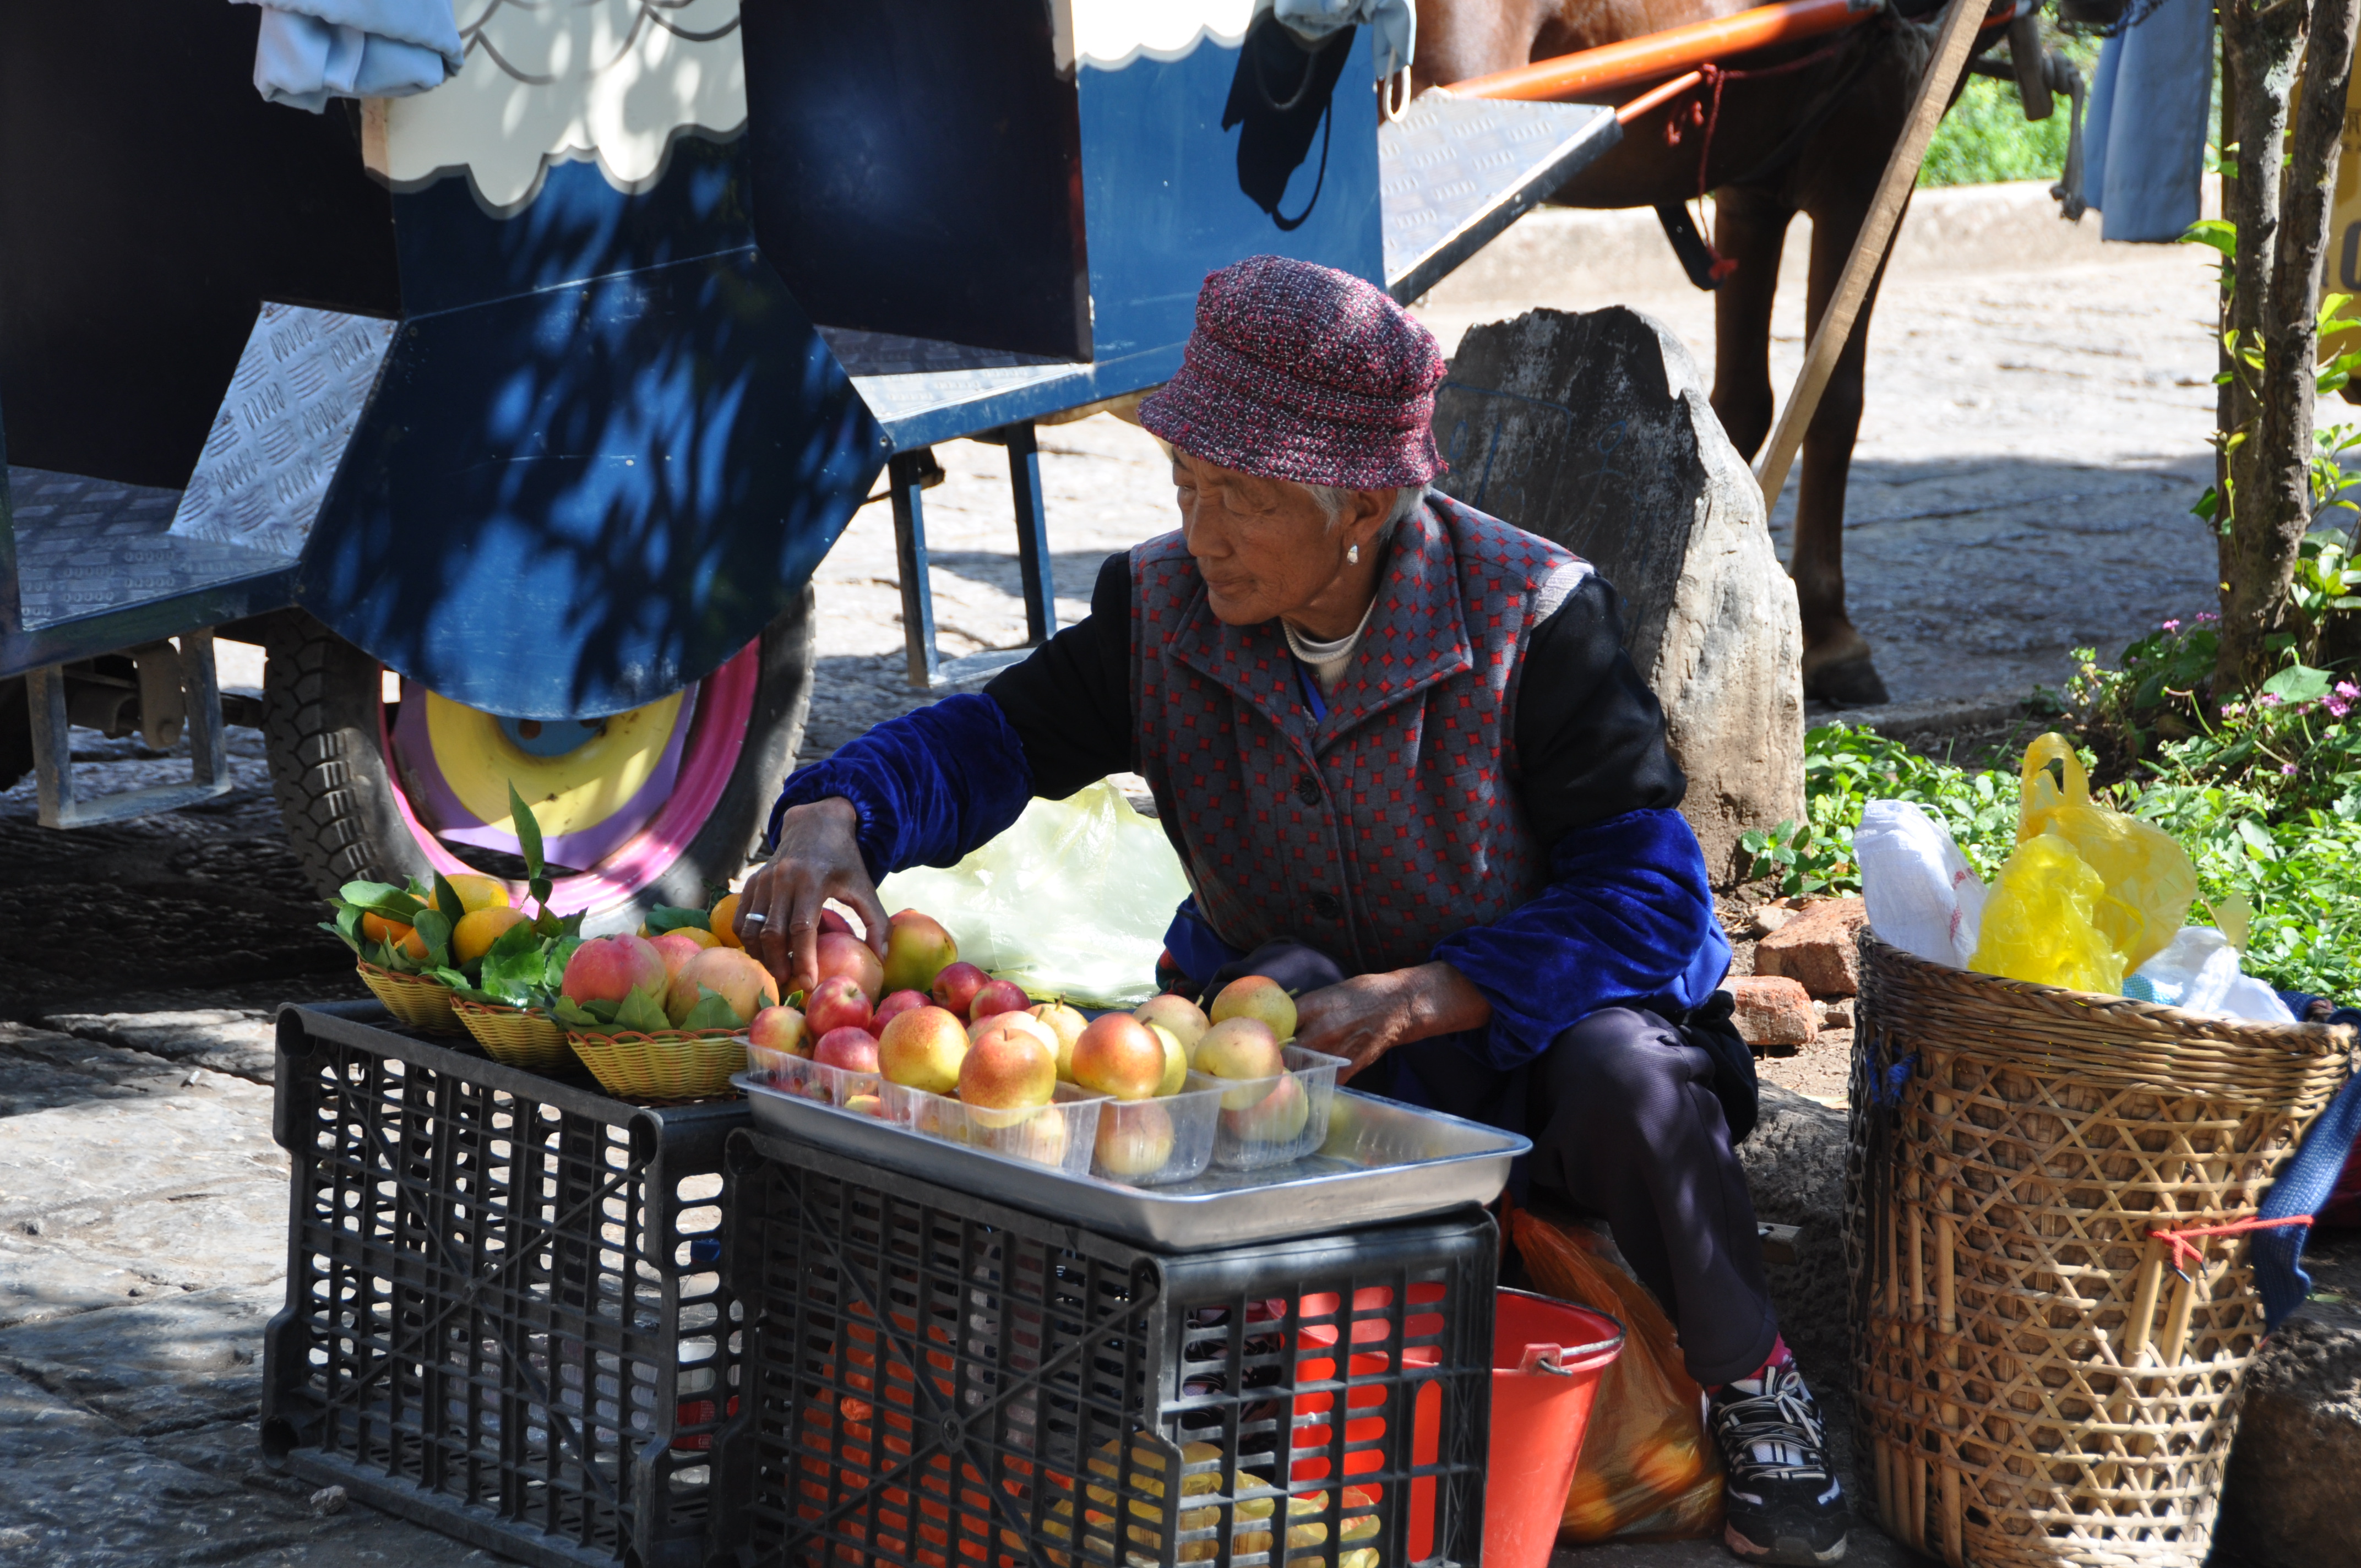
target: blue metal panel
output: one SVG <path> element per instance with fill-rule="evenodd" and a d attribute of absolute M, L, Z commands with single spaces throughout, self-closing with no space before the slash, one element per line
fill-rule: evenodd
<path fill-rule="evenodd" d="M 1353 28 L 1319 54 L 1307 56 L 1267 18 L 1241 46 L 1228 48 L 1208 38 L 1180 59 L 1161 61 L 1144 53 L 1118 69 L 1080 66 L 1085 208 L 1096 358 L 1104 362 L 1169 349 L 1164 374 L 1134 369 L 1135 385 L 1149 385 L 1168 376 L 1193 323 L 1194 301 L 1204 275 L 1252 254 L 1276 254 L 1323 263 L 1385 286 L 1373 69 L 1366 29 Z"/>
<path fill-rule="evenodd" d="M 795 601 L 881 467 L 887 447 L 874 420 L 784 284 L 754 250 L 744 215 L 740 148 L 683 139 L 656 189 L 625 196 L 587 163 L 552 169 L 541 195 L 511 220 L 478 212 L 456 178 L 398 201 L 407 302 L 432 309 L 406 319 L 306 551 L 298 591 L 307 608 L 382 662 L 456 701 L 505 715 L 547 719 L 598 717 L 653 700 L 710 673 Z"/>

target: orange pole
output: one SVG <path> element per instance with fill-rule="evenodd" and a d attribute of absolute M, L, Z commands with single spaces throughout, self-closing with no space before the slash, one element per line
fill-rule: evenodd
<path fill-rule="evenodd" d="M 1723 18 L 1695 23 L 1451 84 L 1448 89 L 1454 95 L 1536 101 L 1561 101 L 1603 94 L 1752 50 L 1819 36 L 1865 21 L 1883 9 L 1883 0 L 1784 0 Z"/>
<path fill-rule="evenodd" d="M 1703 81 L 1702 71 L 1690 71 L 1645 92 L 1618 107 L 1614 113 L 1619 125 L 1628 125 L 1669 99 L 1687 91 Z"/>

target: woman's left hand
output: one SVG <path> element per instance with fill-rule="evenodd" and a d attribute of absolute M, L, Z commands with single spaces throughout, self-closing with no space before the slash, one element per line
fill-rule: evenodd
<path fill-rule="evenodd" d="M 1346 1081 L 1397 1045 L 1478 1027 L 1489 1021 L 1490 1004 L 1477 989 L 1448 963 L 1433 962 L 1410 969 L 1361 975 L 1298 997 L 1296 1046 L 1348 1059 L 1353 1065 L 1339 1076 Z"/>

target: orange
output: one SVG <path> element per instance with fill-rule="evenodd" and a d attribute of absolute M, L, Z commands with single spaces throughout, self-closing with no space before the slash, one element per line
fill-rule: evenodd
<path fill-rule="evenodd" d="M 458 963 L 463 964 L 480 959 L 501 935 L 517 925 L 529 923 L 529 917 L 523 912 L 503 905 L 495 905 L 474 910 L 463 916 L 455 925 L 450 940 L 451 952 Z"/>
<path fill-rule="evenodd" d="M 491 907 L 508 907 L 511 902 L 510 894 L 506 884 L 498 879 L 483 875 L 461 873 L 445 877 L 459 899 L 462 908 L 458 913 L 460 916 Z"/>
<path fill-rule="evenodd" d="M 676 933 L 694 941 L 701 948 L 710 948 L 723 945 L 722 940 L 709 930 L 690 927 L 675 927 Z"/>
<path fill-rule="evenodd" d="M 364 912 L 361 923 L 361 932 L 366 941 L 372 944 L 382 941 L 400 945 L 412 935 L 412 927 L 387 918 L 377 914 Z"/>
<path fill-rule="evenodd" d="M 427 960 L 430 955 L 429 949 L 424 940 L 412 929 L 408 929 L 399 945 L 400 950 L 413 959 L 422 962 Z"/>
<path fill-rule="evenodd" d="M 734 923 L 740 904 L 740 895 L 734 892 L 726 895 L 715 905 L 708 918 L 708 930 L 721 946 L 742 949 L 744 945 L 734 929 Z"/>

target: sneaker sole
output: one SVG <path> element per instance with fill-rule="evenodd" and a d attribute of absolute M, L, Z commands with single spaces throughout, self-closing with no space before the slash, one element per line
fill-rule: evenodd
<path fill-rule="evenodd" d="M 1794 1538 L 1779 1538 L 1768 1546 L 1760 1545 L 1741 1534 L 1735 1528 L 1725 1525 L 1725 1546 L 1735 1555 L 1749 1562 L 1771 1565 L 1774 1568 L 1811 1568 L 1815 1565 L 1838 1563 L 1845 1556 L 1848 1541 L 1843 1537 L 1826 1550 L 1816 1550 L 1807 1543 Z"/>

